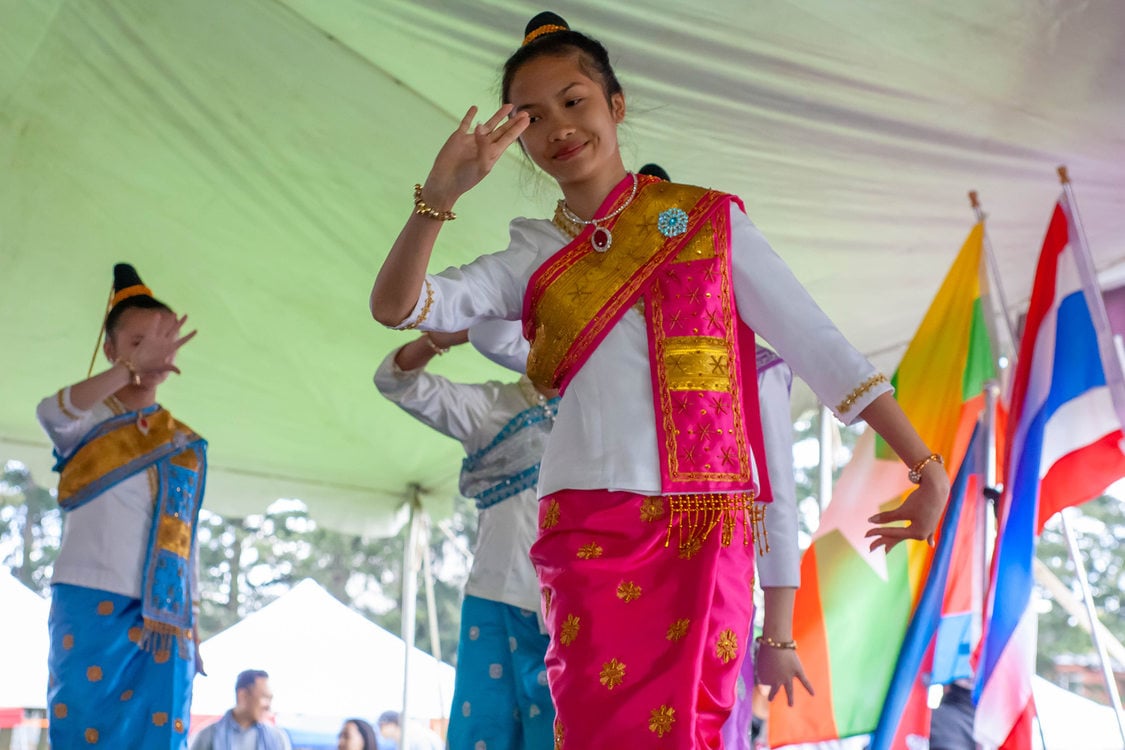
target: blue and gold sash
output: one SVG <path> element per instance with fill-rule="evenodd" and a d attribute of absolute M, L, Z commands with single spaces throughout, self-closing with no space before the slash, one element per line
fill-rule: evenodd
<path fill-rule="evenodd" d="M 144 409 L 114 416 L 92 427 L 69 457 L 57 456 L 55 470 L 60 472 L 58 499 L 61 508 L 67 512 L 95 500 L 112 487 L 143 471 L 148 471 L 153 484 L 154 500 L 153 517 L 142 577 L 142 615 L 144 623 L 142 646 L 157 653 L 167 652 L 173 640 L 193 638 L 191 575 L 194 565 L 194 535 L 204 492 L 206 472 L 206 441 L 157 404 Z"/>
<path fill-rule="evenodd" d="M 489 444 L 469 455 L 463 461 L 459 487 L 462 495 L 475 500 L 478 510 L 484 510 L 525 490 L 537 486 L 543 453 L 558 410 L 559 398 L 555 397 L 541 404 L 527 408 L 511 418 Z"/>

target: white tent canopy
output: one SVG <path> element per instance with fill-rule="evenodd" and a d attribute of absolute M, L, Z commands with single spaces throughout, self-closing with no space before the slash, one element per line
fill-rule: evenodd
<path fill-rule="evenodd" d="M 45 708 L 48 676 L 47 660 L 49 645 L 48 626 L 49 603 L 21 583 L 0 566 L 0 642 L 3 646 L 0 657 L 0 708 Z"/>
<path fill-rule="evenodd" d="M 1038 718 L 1042 731 L 1042 746 L 1048 750 L 1121 750 L 1122 741 L 1113 709 L 1077 695 L 1034 675 L 1032 685 Z"/>
<path fill-rule="evenodd" d="M 273 708 L 280 723 L 296 722 L 303 716 L 340 718 L 346 716 L 374 717 L 386 710 L 401 710 L 403 695 L 403 667 L 405 652 L 403 641 L 342 604 L 311 579 L 306 579 L 275 601 L 201 644 L 200 652 L 208 675 L 195 677 L 192 713 L 205 716 L 220 715 L 233 706 L 236 676 L 245 669 L 266 669 L 274 695 Z M 415 648 L 410 659 L 410 715 L 415 718 L 432 719 L 447 717 L 452 696 L 454 668 Z"/>
<path fill-rule="evenodd" d="M 429 510 L 454 493 L 460 447 L 415 424 L 375 394 L 369 376 L 383 354 L 405 339 L 371 323 L 365 308 L 370 281 L 410 207 L 410 186 L 423 179 L 439 146 L 471 103 L 491 109 L 500 65 L 540 5 L 519 0 L 483 3 L 424 0 L 115 0 L 110 2 L 0 0 L 0 314 L 0 452 L 27 462 L 46 480 L 49 450 L 32 414 L 35 400 L 84 375 L 114 260 L 131 260 L 158 294 L 191 315 L 201 334 L 180 357 L 185 374 L 166 387 L 164 402 L 212 441 L 208 506 L 226 514 L 258 512 L 279 495 L 301 497 L 321 522 L 367 532 L 386 528 L 413 484 L 421 487 Z M 677 179 L 740 193 L 754 219 L 845 333 L 883 368 L 891 370 L 973 221 L 965 191 L 980 190 L 1008 296 L 1026 301 L 1038 248 L 1058 189 L 1054 166 L 1069 164 L 1099 271 L 1114 271 L 1125 256 L 1125 4 L 1108 0 L 1080 3 L 777 0 L 619 3 L 559 0 L 553 8 L 607 43 L 628 95 L 629 115 L 622 134 L 629 165 L 658 160 Z M 512 150 L 489 179 L 456 206 L 461 218 L 444 230 L 434 263 L 456 263 L 505 246 L 508 217 L 548 215 L 557 196 Z M 442 360 L 442 370 L 470 380 L 496 372 L 466 351 Z"/>

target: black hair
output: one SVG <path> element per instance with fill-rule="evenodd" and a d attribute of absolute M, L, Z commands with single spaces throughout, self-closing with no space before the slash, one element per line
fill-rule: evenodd
<path fill-rule="evenodd" d="M 138 295 L 124 300 L 112 308 L 107 315 L 105 321 L 105 329 L 107 337 L 111 337 L 114 333 L 124 312 L 130 309 L 155 309 L 173 312 L 167 304 L 147 295 Z"/>
<path fill-rule="evenodd" d="M 660 165 L 653 163 L 647 163 L 638 170 L 638 174 L 653 176 L 667 182 L 671 181 L 669 174 Z"/>
<path fill-rule="evenodd" d="M 365 720 L 358 718 L 347 718 L 344 723 L 345 725 L 350 723 L 355 726 L 363 741 L 363 750 L 378 750 L 378 746 L 375 731 L 371 724 Z"/>
<path fill-rule="evenodd" d="M 385 724 L 393 724 L 400 727 L 400 717 L 398 711 L 389 710 L 382 713 L 377 720 L 377 724 L 381 726 Z"/>
<path fill-rule="evenodd" d="M 236 694 L 243 689 L 247 689 L 253 686 L 258 679 L 269 679 L 268 673 L 264 670 L 250 669 L 240 672 L 236 679 Z"/>
<path fill-rule="evenodd" d="M 615 94 L 623 94 L 623 89 L 610 62 L 606 48 L 598 41 L 579 32 L 573 31 L 562 17 L 552 12 L 542 12 L 532 18 L 525 28 L 525 37 L 544 27 L 556 26 L 561 28 L 548 31 L 524 44 L 512 54 L 504 64 L 501 86 L 501 104 L 509 103 L 510 89 L 516 73 L 524 64 L 541 57 L 551 56 L 562 57 L 576 53 L 580 68 L 591 78 L 600 82 L 608 102 Z"/>

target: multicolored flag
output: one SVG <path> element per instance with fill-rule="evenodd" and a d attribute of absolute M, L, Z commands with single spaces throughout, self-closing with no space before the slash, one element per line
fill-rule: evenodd
<path fill-rule="evenodd" d="M 800 693 L 793 708 L 774 700 L 769 719 L 770 746 L 776 747 L 823 742 L 872 733 L 879 718 L 901 644 L 931 560 L 932 550 L 924 543 L 904 542 L 887 555 L 869 550 L 867 517 L 898 504 L 911 486 L 902 462 L 885 454 L 868 430 L 860 439 L 853 458 L 840 477 L 812 545 L 803 558 L 794 616 L 794 632 L 804 667 L 817 692 L 813 698 Z M 985 305 L 987 286 L 983 263 L 983 223 L 973 227 L 907 350 L 893 379 L 899 403 L 930 448 L 949 459 L 948 471 L 955 472 L 983 404 L 982 386 L 994 374 L 993 355 L 987 332 Z"/>
<path fill-rule="evenodd" d="M 1091 257 L 1075 227 L 1071 206 L 1064 194 L 1057 205 L 1046 234 L 1035 277 L 1010 400 L 1007 472 L 1000 513 L 975 698 L 978 705 L 974 735 L 983 746 L 1019 750 L 1031 748 L 1031 720 L 1034 715 L 1031 681 L 1034 670 L 1037 623 L 1033 600 L 1032 564 L 1038 534 L 1047 518 L 1064 507 L 1084 502 L 1100 494 L 1109 484 L 1125 475 L 1125 452 L 1121 413 L 1125 403 L 1122 373 L 1094 275 Z"/>
<path fill-rule="evenodd" d="M 929 573 L 900 650 L 894 673 L 869 750 L 891 750 L 895 748 L 911 748 L 909 737 L 929 738 L 930 712 L 927 701 L 929 686 L 972 676 L 968 669 L 968 654 L 972 647 L 973 582 L 977 576 L 972 568 L 977 547 L 976 509 L 982 498 L 983 464 L 980 447 L 983 440 L 979 426 L 974 432 L 953 485 L 942 523 Z"/>

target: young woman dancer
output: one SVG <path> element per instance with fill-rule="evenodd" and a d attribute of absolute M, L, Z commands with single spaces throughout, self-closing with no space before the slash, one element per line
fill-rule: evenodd
<path fill-rule="evenodd" d="M 501 109 L 476 127 L 474 106 L 442 147 L 424 184 L 415 188 L 415 210 L 392 247 L 371 291 L 371 311 L 376 320 L 397 328 L 457 331 L 486 318 L 521 319 L 531 346 L 527 370 L 533 381 L 564 393 L 540 474 L 540 537 L 532 549 L 552 641 L 546 661 L 556 710 L 555 747 L 586 750 L 623 747 L 716 748 L 734 696 L 737 671 L 748 646 L 754 531 L 761 519 L 759 474 L 753 456 L 761 456 L 753 335 L 759 332 L 844 422 L 865 419 L 904 461 L 919 486 L 899 508 L 873 516 L 872 546 L 892 547 L 903 539 L 932 539 L 948 490 L 946 474 L 895 403 L 888 382 L 837 331 L 747 217 L 736 196 L 626 172 L 618 146 L 617 129 L 626 116 L 626 99 L 603 46 L 551 14 L 539 14 L 528 26 L 523 44 L 504 65 Z M 514 219 L 508 249 L 432 276 L 426 271 L 438 232 L 459 197 L 482 180 L 505 150 L 518 140 L 527 157 L 556 181 L 563 196 L 552 220 Z M 760 682 L 788 689 L 800 670 L 790 632 L 792 596 L 768 602 L 759 663 Z"/>

